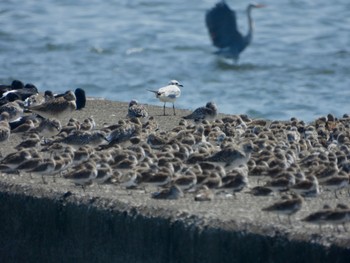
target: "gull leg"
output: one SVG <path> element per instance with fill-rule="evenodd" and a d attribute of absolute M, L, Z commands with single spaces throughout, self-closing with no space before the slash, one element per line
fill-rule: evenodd
<path fill-rule="evenodd" d="M 174 115 L 176 115 L 174 103 L 173 104 L 173 109 Z"/>
<path fill-rule="evenodd" d="M 164 117 L 166 115 L 165 112 L 165 107 L 166 103 L 165 101 L 163 108 Z"/>

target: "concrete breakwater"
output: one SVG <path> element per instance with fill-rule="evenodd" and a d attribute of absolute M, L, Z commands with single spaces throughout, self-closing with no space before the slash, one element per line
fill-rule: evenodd
<path fill-rule="evenodd" d="M 44 184 L 40 175 L 22 172 L 22 174 L 0 173 L 0 262 L 7 262 L 56 262 L 234 262 L 348 262 L 350 251 L 350 240 L 347 232 L 331 222 L 322 228 L 302 221 L 307 215 L 322 208 L 325 203 L 333 207 L 338 203 L 346 204 L 348 200 L 347 192 L 339 193 L 336 199 L 333 192 L 324 190 L 316 197 L 305 198 L 302 209 L 292 216 L 290 225 L 286 219 L 271 215 L 261 209 L 280 199 L 280 194 L 265 196 L 255 196 L 247 191 L 229 195 L 215 195 L 214 199 L 208 202 L 195 202 L 193 193 L 188 193 L 176 200 L 157 200 L 150 197 L 159 188 L 150 186 L 128 189 L 117 184 L 90 185 L 83 189 L 65 178 L 57 176 L 55 181 L 48 175 Z M 99 128 L 125 118 L 128 104 L 105 101 L 88 101 L 86 109 L 75 112 L 71 116 L 80 120 L 93 116 Z M 163 110 L 159 107 L 148 106 L 150 115 L 155 117 L 159 131 L 169 131 L 179 123 L 181 117 L 189 111 L 178 111 L 178 116 L 161 116 Z M 333 158 L 339 145 L 333 144 L 327 149 L 332 155 L 322 150 L 326 142 L 312 145 L 322 158 Z M 271 179 L 267 176 L 254 174 L 252 168 L 249 172 L 249 185 L 246 190 Z M 13 150 L 13 146 L 21 141 L 21 137 L 13 135 L 0 150 L 4 156 Z M 342 146 L 347 144 L 347 120 L 340 124 L 334 120 L 326 124 L 338 127 L 342 133 Z M 302 161 L 314 155 L 299 155 L 295 163 L 302 166 L 302 171 L 306 173 L 310 172 Z M 300 132 L 311 135 L 309 141 L 318 140 L 316 132 L 305 125 L 305 130 Z M 254 131 L 258 134 L 265 128 L 273 130 L 272 123 L 259 128 L 263 122 L 257 122 Z M 240 135 L 238 125 L 232 125 L 232 129 L 226 132 Z M 282 137 L 278 137 L 271 145 L 282 143 L 289 145 L 288 141 L 282 141 Z M 278 124 L 276 134 L 281 134 L 284 128 L 283 124 Z M 323 131 L 327 135 L 336 133 L 327 128 Z M 257 135 L 247 132 L 246 136 Z M 261 155 L 256 152 L 257 161 Z"/>
<path fill-rule="evenodd" d="M 347 244 L 341 244 L 326 246 L 319 243 L 307 234 L 289 234 L 272 230 L 267 227 L 241 224 L 234 221 L 228 222 L 223 222 L 218 219 L 207 222 L 202 218 L 186 213 L 179 213 L 170 209 L 156 209 L 152 207 L 140 207 L 136 208 L 122 202 L 95 197 L 83 196 L 78 197 L 69 192 L 65 193 L 56 193 L 1 183 L 0 188 L 0 262 L 154 262 L 315 262 L 348 262 L 350 250 Z"/>

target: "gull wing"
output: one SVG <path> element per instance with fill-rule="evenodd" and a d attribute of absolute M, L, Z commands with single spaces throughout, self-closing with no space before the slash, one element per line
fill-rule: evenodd
<path fill-rule="evenodd" d="M 180 96 L 181 92 L 179 88 L 178 87 L 174 85 L 170 85 L 159 89 L 158 92 L 162 97 L 167 97 L 173 99 L 174 99 Z"/>

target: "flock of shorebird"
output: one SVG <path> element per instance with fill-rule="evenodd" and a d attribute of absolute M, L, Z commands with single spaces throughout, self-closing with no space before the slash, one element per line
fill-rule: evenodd
<path fill-rule="evenodd" d="M 50 90 L 42 94 L 31 84 L 24 85 L 19 81 L 14 81 L 10 86 L 0 85 L 0 142 L 8 141 L 13 134 L 21 135 L 23 140 L 14 147 L 16 151 L 0 158 L 0 173 L 40 174 L 45 184 L 48 177 L 61 176 L 84 188 L 91 184 L 113 184 L 130 189 L 154 186 L 157 190 L 151 194 L 154 199 L 176 199 L 192 194 L 195 201 L 210 201 L 218 195 L 233 196 L 242 191 L 257 196 L 280 195 L 282 199 L 261 210 L 287 216 L 291 224 L 291 216 L 300 210 L 308 199 L 317 198 L 330 191 L 334 192 L 334 199 L 345 189 L 349 189 L 350 157 L 350 118 L 347 114 L 338 119 L 330 114 L 326 117 L 322 117 L 309 124 L 294 118 L 289 121 L 269 121 L 258 119 L 251 119 L 245 115 L 235 115 L 218 118 L 218 110 L 215 103 L 209 102 L 204 106 L 181 118 L 178 125 L 167 131 L 160 130 L 153 116 L 149 115 L 146 107 L 135 100 L 130 101 L 125 117 L 114 124 L 97 128 L 92 117 L 81 121 L 69 117 L 73 110 L 85 108 L 85 92 L 80 89 L 55 96 Z M 342 225 L 346 231 L 346 223 L 350 221 L 350 208 L 344 204 L 339 204 L 333 208 L 326 205 L 321 209 L 310 214 L 301 220 L 321 227 L 323 224 Z M 181 84 L 173 79 L 168 85 L 154 92 L 157 98 L 164 103 L 164 116 L 166 102 L 173 102 L 173 113 L 176 114 L 174 103 L 181 93 Z M 251 177 L 258 177 L 261 183 L 253 188 L 249 183 Z"/>

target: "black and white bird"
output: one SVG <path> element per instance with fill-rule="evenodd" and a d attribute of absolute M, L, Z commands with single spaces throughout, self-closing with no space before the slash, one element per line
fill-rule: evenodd
<path fill-rule="evenodd" d="M 176 100 L 181 94 L 180 86 L 181 87 L 183 87 L 182 83 L 181 85 L 177 80 L 171 80 L 168 84 L 167 86 L 161 88 L 157 91 L 153 90 L 147 90 L 154 93 L 155 93 L 157 98 L 162 102 L 164 102 L 163 111 L 164 109 L 164 116 L 166 115 L 165 112 L 165 107 L 167 102 L 171 102 L 173 105 L 173 109 L 174 115 L 176 115 L 175 108 L 174 104 Z"/>

